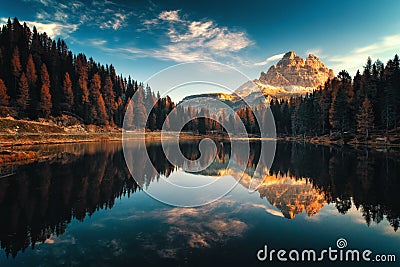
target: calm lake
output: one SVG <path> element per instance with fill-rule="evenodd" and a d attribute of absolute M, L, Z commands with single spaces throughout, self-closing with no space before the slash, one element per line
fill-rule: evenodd
<path fill-rule="evenodd" d="M 372 250 L 371 259 L 378 254 L 396 256 L 397 262 L 331 262 L 327 257 L 321 266 L 398 266 L 400 259 L 400 233 L 398 229 L 400 217 L 400 154 L 395 150 L 385 151 L 319 146 L 308 144 L 278 142 L 272 168 L 260 158 L 261 142 L 251 142 L 249 158 L 242 159 L 240 154 L 232 155 L 230 143 L 217 142 L 215 151 L 200 151 L 212 161 L 208 168 L 195 173 L 185 172 L 183 164 L 172 165 L 157 142 L 145 146 L 132 142 L 131 173 L 125 162 L 122 145 L 117 142 L 43 146 L 37 148 L 48 152 L 54 156 L 31 164 L 12 166 L 1 166 L 0 191 L 0 266 L 213 266 L 311 266 L 309 262 L 280 262 L 276 257 L 271 261 L 259 261 L 256 254 L 266 245 L 271 249 L 299 250 L 312 249 L 319 251 L 330 248 L 338 249 L 337 240 L 343 237 L 347 242 L 347 249 Z M 179 181 L 188 185 L 216 180 L 222 177 L 228 182 L 236 181 L 237 185 L 222 198 L 209 204 L 192 208 L 176 207 L 162 203 L 149 196 L 145 191 L 163 190 L 161 180 Z M 198 142 L 180 143 L 180 150 L 189 160 L 200 157 Z M 261 167 L 261 181 L 253 193 L 249 191 L 250 177 L 258 163 Z M 247 167 L 242 179 L 226 164 L 230 161 L 245 162 Z"/>

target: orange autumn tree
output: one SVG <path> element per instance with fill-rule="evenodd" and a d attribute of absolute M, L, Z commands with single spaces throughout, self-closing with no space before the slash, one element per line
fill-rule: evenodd
<path fill-rule="evenodd" d="M 18 87 L 17 96 L 17 104 L 21 111 L 24 112 L 26 111 L 28 107 L 29 95 L 29 87 L 28 80 L 24 72 L 23 74 L 21 75 Z"/>
<path fill-rule="evenodd" d="M 105 82 L 103 87 L 102 88 L 102 93 L 106 109 L 108 116 L 110 119 L 111 124 L 114 124 L 113 117 L 115 112 L 117 108 L 117 104 L 115 102 L 115 95 L 113 89 L 113 84 L 110 76 L 108 74 L 105 79 Z"/>
<path fill-rule="evenodd" d="M 41 69 L 41 81 L 40 100 L 39 105 L 40 111 L 44 118 L 48 118 L 49 117 L 52 106 L 51 96 L 50 91 L 50 80 L 46 65 L 43 62 Z"/>
<path fill-rule="evenodd" d="M 7 107 L 9 103 L 9 97 L 7 93 L 7 89 L 2 79 L 0 79 L 0 115 L 6 115 L 7 111 Z"/>
<path fill-rule="evenodd" d="M 91 102 L 90 109 L 89 113 L 91 121 L 96 124 L 102 125 L 106 124 L 108 119 L 104 100 L 102 96 L 100 91 L 101 87 L 101 81 L 100 77 L 98 73 L 97 73 L 95 74 L 94 74 L 91 80 L 89 89 L 90 95 L 90 100 Z"/>
<path fill-rule="evenodd" d="M 63 103 L 64 107 L 67 111 L 71 111 L 74 104 L 74 97 L 72 89 L 72 82 L 70 76 L 68 72 L 66 72 L 64 77 L 63 86 Z"/>
<path fill-rule="evenodd" d="M 13 82 L 7 84 L 12 88 L 9 88 L 9 93 L 12 99 L 15 100 L 16 93 L 18 82 L 18 80 L 20 76 L 22 68 L 21 65 L 20 56 L 18 47 L 16 47 L 13 52 L 11 59 L 11 71 L 12 69 Z M 12 84 L 13 86 L 10 85 Z"/>
<path fill-rule="evenodd" d="M 37 79 L 37 77 L 35 65 L 31 54 L 29 54 L 28 60 L 26 66 L 26 77 L 28 82 L 31 87 L 36 85 Z"/>

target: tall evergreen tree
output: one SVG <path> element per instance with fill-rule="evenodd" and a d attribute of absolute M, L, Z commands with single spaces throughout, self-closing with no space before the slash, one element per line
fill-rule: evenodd
<path fill-rule="evenodd" d="M 44 118 L 48 118 L 50 114 L 52 106 L 51 96 L 50 91 L 50 78 L 45 63 L 43 63 L 41 69 L 41 82 L 40 99 L 39 106 L 41 114 Z"/>
<path fill-rule="evenodd" d="M 353 79 L 353 83 L 354 99 L 353 104 L 354 102 L 355 107 L 359 107 L 361 105 L 361 101 L 360 103 L 362 97 L 361 90 L 361 83 L 362 77 L 359 70 L 357 70 L 356 74 Z"/>
<path fill-rule="evenodd" d="M 150 86 L 148 85 L 146 86 L 145 99 L 145 104 L 146 110 L 151 110 L 153 107 L 156 100 L 154 94 L 151 90 Z"/>
<path fill-rule="evenodd" d="M 19 83 L 17 95 L 17 104 L 20 110 L 20 113 L 24 114 L 26 111 L 28 107 L 29 103 L 29 87 L 28 80 L 25 75 L 26 74 L 22 73 Z"/>
<path fill-rule="evenodd" d="M 26 77 L 29 84 L 31 88 L 35 86 L 37 81 L 37 77 L 35 65 L 33 59 L 32 54 L 29 54 L 28 60 L 26 66 Z"/>
<path fill-rule="evenodd" d="M 72 89 L 72 82 L 70 76 L 68 72 L 66 72 L 64 76 L 63 87 L 63 105 L 66 111 L 72 111 L 72 109 L 74 105 L 74 97 Z"/>
<path fill-rule="evenodd" d="M 21 64 L 19 51 L 18 47 L 15 47 L 11 60 L 12 72 L 13 75 L 16 79 L 19 78 L 22 69 Z"/>
<path fill-rule="evenodd" d="M 321 97 L 319 101 L 319 105 L 321 110 L 320 117 L 320 118 L 322 125 L 322 134 L 324 134 L 328 131 L 330 130 L 329 116 L 329 112 L 331 105 L 332 99 L 331 90 L 328 89 L 328 83 L 329 82 L 325 83 L 325 87 L 321 90 Z"/>
<path fill-rule="evenodd" d="M 1 78 L 0 81 L 0 115 L 7 115 L 8 108 L 9 102 L 10 97 L 9 97 L 7 93 L 7 89 L 5 84 Z"/>
<path fill-rule="evenodd" d="M 334 129 L 340 131 L 342 134 L 345 130 L 347 125 L 346 126 L 347 108 L 347 98 L 345 92 L 346 91 L 339 87 L 337 90 L 335 97 L 333 99 L 330 110 L 330 123 L 333 128 Z"/>
<path fill-rule="evenodd" d="M 373 129 L 374 123 L 373 125 L 374 119 L 374 115 L 371 102 L 370 102 L 368 98 L 366 97 L 363 102 L 362 105 L 359 110 L 357 116 L 357 126 L 358 124 L 357 131 L 365 135 L 368 139 L 370 130 Z"/>
<path fill-rule="evenodd" d="M 107 121 L 107 112 L 106 112 L 104 100 L 100 92 L 101 88 L 101 81 L 100 77 L 98 73 L 95 73 L 92 78 L 90 84 L 89 90 L 91 103 L 89 111 L 90 118 L 92 123 L 103 125 L 105 125 Z"/>
<path fill-rule="evenodd" d="M 393 86 L 394 94 L 393 92 L 394 97 L 394 101 L 398 104 L 394 105 L 396 106 L 396 116 L 394 128 L 397 128 L 398 124 L 400 121 L 400 74 L 400 62 L 399 57 L 397 54 L 394 56 L 393 63 L 393 78 L 394 76 Z"/>
<path fill-rule="evenodd" d="M 97 124 L 102 125 L 106 125 L 108 122 L 108 118 L 105 103 L 103 98 L 101 94 L 100 94 L 97 100 L 97 104 L 96 102 L 97 108 Z"/>
<path fill-rule="evenodd" d="M 133 122 L 136 128 L 143 129 L 146 125 L 147 118 L 146 117 L 146 109 L 144 103 L 143 94 L 143 90 L 141 86 L 139 86 L 138 91 L 134 94 L 133 103 L 134 101 L 133 114 L 134 112 Z"/>
<path fill-rule="evenodd" d="M 129 97 L 126 103 L 125 112 L 125 114 L 123 120 L 123 126 L 125 130 L 132 130 L 135 128 L 134 125 L 134 103 Z"/>
<path fill-rule="evenodd" d="M 88 122 L 90 121 L 89 114 L 89 101 L 88 78 L 88 68 L 86 58 L 83 54 L 79 54 L 76 58 L 75 63 L 75 74 L 76 72 L 78 78 L 77 82 L 77 86 L 75 95 L 77 101 L 75 101 L 79 106 L 80 115 L 85 118 L 85 121 Z"/>
<path fill-rule="evenodd" d="M 105 82 L 103 87 L 102 88 L 102 93 L 105 104 L 105 105 L 107 112 L 112 124 L 114 123 L 113 121 L 113 117 L 115 112 L 117 108 L 115 101 L 115 95 L 113 90 L 113 86 L 111 78 L 108 74 L 105 79 Z"/>
<path fill-rule="evenodd" d="M 22 70 L 20 58 L 19 51 L 18 47 L 15 47 L 14 51 L 11 58 L 11 67 L 13 79 L 12 82 L 10 80 L 10 84 L 12 84 L 12 86 L 9 86 L 9 94 L 12 100 L 15 101 L 16 94 L 18 83 L 19 78 Z"/>

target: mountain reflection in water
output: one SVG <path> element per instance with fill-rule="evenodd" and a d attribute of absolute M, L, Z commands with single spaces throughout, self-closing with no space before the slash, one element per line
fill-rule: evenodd
<path fill-rule="evenodd" d="M 50 242 L 52 236 L 58 236 L 63 234 L 73 219 L 81 221 L 102 209 L 112 209 L 117 198 L 135 196 L 136 192 L 152 186 L 162 176 L 167 177 L 182 173 L 182 165 L 173 166 L 167 159 L 159 143 L 148 143 L 145 148 L 134 142 L 130 145 L 134 152 L 128 160 L 133 162 L 132 175 L 128 171 L 120 143 L 106 143 L 80 144 L 53 146 L 45 147 L 54 151 L 54 155 L 48 159 L 29 164 L 14 166 L 15 174 L 11 176 L 0 179 L 0 238 L 1 248 L 9 255 L 16 256 L 19 252 L 44 242 Z M 273 214 L 291 219 L 303 212 L 309 216 L 314 216 L 327 204 L 334 204 L 340 214 L 345 214 L 354 206 L 363 217 L 367 225 L 387 220 L 395 232 L 399 228 L 400 206 L 397 195 L 400 189 L 400 181 L 397 176 L 400 171 L 400 160 L 396 151 L 384 153 L 374 151 L 327 147 L 304 144 L 278 142 L 274 162 L 271 168 L 260 158 L 261 150 L 260 142 L 251 142 L 250 159 L 242 158 L 240 154 L 231 155 L 229 142 L 216 142 L 217 154 L 208 168 L 195 174 L 217 178 L 224 175 L 229 175 L 238 180 L 240 185 L 248 189 L 252 178 L 259 179 L 260 183 L 253 194 L 258 194 L 263 199 L 267 211 Z M 188 243 L 192 247 L 206 247 L 210 241 L 240 235 L 249 227 L 239 220 L 218 215 L 206 226 L 199 223 L 202 208 L 170 208 L 164 215 L 164 219 L 182 234 L 188 231 L 187 226 L 192 228 Z M 200 154 L 197 142 L 182 142 L 179 147 L 187 159 L 197 159 Z M 227 169 L 227 164 L 230 159 L 239 162 L 246 162 L 247 168 L 243 176 L 239 176 L 234 168 Z M 217 209 L 214 203 L 204 207 L 209 210 Z M 146 216 L 158 216 L 156 211 L 149 211 Z M 220 203 L 228 203 L 231 199 L 222 199 Z M 215 231 L 214 235 L 207 235 L 208 231 Z M 167 145 L 164 152 L 169 153 Z M 206 158 L 214 157 L 211 153 Z M 267 207 L 276 206 L 273 210 Z"/>

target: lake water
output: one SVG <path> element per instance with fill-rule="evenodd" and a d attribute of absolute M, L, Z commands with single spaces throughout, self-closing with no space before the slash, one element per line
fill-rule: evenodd
<path fill-rule="evenodd" d="M 296 250 L 313 249 L 319 252 L 330 247 L 337 249 L 337 240 L 343 237 L 347 242 L 347 249 L 372 250 L 371 259 L 378 254 L 394 254 L 398 262 L 333 262 L 326 257 L 321 266 L 400 266 L 400 234 L 398 230 L 400 215 L 400 158 L 397 151 L 381 151 L 320 146 L 305 144 L 278 142 L 272 168 L 260 158 L 261 142 L 251 142 L 249 158 L 242 159 L 240 153 L 233 155 L 230 150 L 232 143 L 217 142 L 215 151 L 201 151 L 211 163 L 209 168 L 193 173 L 185 172 L 184 163 L 172 165 L 157 142 L 144 146 L 132 141 L 131 173 L 126 165 L 121 143 L 113 142 L 38 147 L 54 156 L 31 164 L 12 166 L 0 166 L 3 175 L 7 173 L 12 175 L 0 178 L 0 266 L 200 266 L 311 266 L 310 262 L 279 261 L 276 257 L 262 262 L 257 259 L 257 254 L 266 244 L 269 250 Z M 237 185 L 222 198 L 206 205 L 186 208 L 171 206 L 158 201 L 146 193 L 159 191 L 170 196 L 175 193 L 163 192 L 161 180 L 178 181 L 186 186 L 205 183 L 219 179 L 225 183 L 236 181 Z M 185 142 L 179 147 L 187 159 L 199 159 L 200 153 L 197 142 Z M 260 168 L 257 174 L 261 180 L 254 192 L 248 191 L 257 163 Z M 236 174 L 235 168 L 227 167 L 230 160 L 247 164 L 243 175 Z"/>

